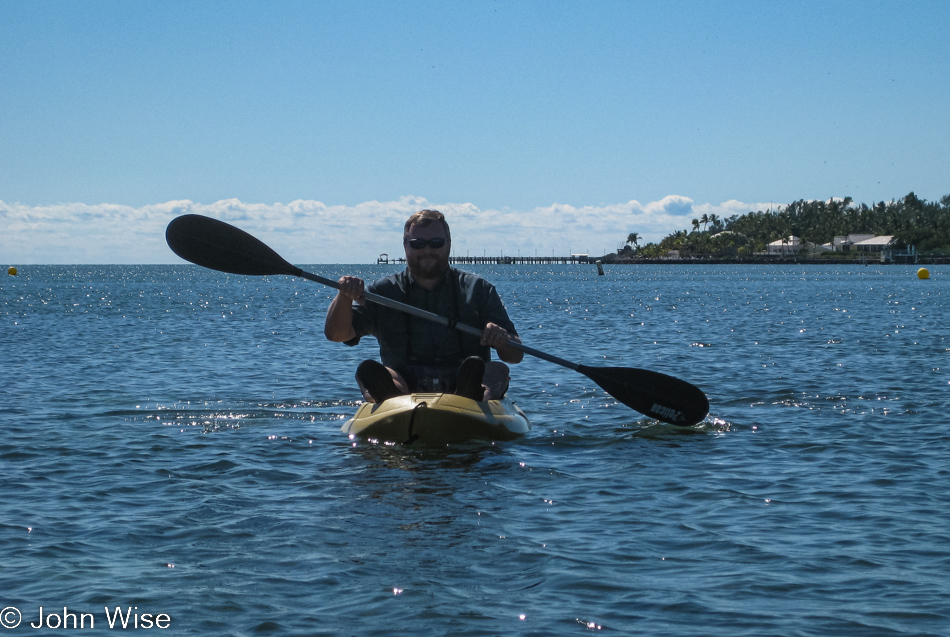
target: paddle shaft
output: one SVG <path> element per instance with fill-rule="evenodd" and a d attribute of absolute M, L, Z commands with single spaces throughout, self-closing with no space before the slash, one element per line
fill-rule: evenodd
<path fill-rule="evenodd" d="M 482 331 L 475 327 L 461 323 L 453 322 L 448 318 L 395 300 L 387 297 L 364 291 L 364 298 L 368 301 L 403 312 L 422 319 L 449 327 L 476 337 L 481 337 Z M 579 365 L 525 345 L 518 341 L 509 338 L 508 345 L 536 357 L 562 366 L 577 371 Z M 297 268 L 290 274 L 337 289 L 340 287 L 339 282 Z"/>

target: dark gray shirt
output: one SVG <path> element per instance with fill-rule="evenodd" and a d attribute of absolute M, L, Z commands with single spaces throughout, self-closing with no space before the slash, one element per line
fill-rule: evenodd
<path fill-rule="evenodd" d="M 353 326 L 357 336 L 346 344 L 356 346 L 362 336 L 375 336 L 379 342 L 381 360 L 385 365 L 403 373 L 411 366 L 432 366 L 456 368 L 468 356 L 478 356 L 490 361 L 490 347 L 480 345 L 479 339 L 454 329 L 367 301 L 366 305 L 354 305 Z M 428 290 L 415 283 L 407 270 L 376 281 L 368 288 L 369 292 L 390 298 L 480 329 L 491 322 L 505 328 L 512 336 L 517 333 L 494 286 L 486 280 L 474 274 L 450 268 L 441 283 L 434 290 Z"/>

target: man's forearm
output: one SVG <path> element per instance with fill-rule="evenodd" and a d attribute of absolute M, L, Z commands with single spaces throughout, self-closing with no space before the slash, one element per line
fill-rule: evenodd
<path fill-rule="evenodd" d="M 352 325 L 352 318 L 353 314 L 352 301 L 338 293 L 331 303 L 328 309 L 325 325 L 325 335 L 328 340 L 335 342 L 344 342 L 352 339 L 357 335 Z"/>

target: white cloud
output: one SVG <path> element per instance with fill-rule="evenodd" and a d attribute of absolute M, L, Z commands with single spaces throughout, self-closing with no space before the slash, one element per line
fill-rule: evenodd
<path fill-rule="evenodd" d="M 677 195 L 668 195 L 658 202 L 654 202 L 645 206 L 644 210 L 651 213 L 657 213 L 676 216 L 689 216 L 693 211 L 693 200 L 689 198 Z"/>
<path fill-rule="evenodd" d="M 164 231 L 169 221 L 182 214 L 196 213 L 227 221 L 255 235 L 293 263 L 374 263 L 379 254 L 402 255 L 401 234 L 406 217 L 422 208 L 436 208 L 444 212 L 451 226 L 455 254 L 565 255 L 571 252 L 601 254 L 621 246 L 630 232 L 640 233 L 641 244 L 658 240 L 675 230 L 690 228 L 691 218 L 713 213 L 723 217 L 768 208 L 768 204 L 747 204 L 733 200 L 718 204 L 696 204 L 687 197 L 672 195 L 644 204 L 634 200 L 616 204 L 577 207 L 567 204 L 554 204 L 529 210 L 481 209 L 470 203 L 438 203 L 410 196 L 387 202 L 371 201 L 349 206 L 306 200 L 270 204 L 248 203 L 232 198 L 205 205 L 185 200 L 135 207 L 112 204 L 95 205 L 76 203 L 36 206 L 0 202 L 0 258 L 11 265 L 30 263 L 180 263 L 164 242 Z"/>

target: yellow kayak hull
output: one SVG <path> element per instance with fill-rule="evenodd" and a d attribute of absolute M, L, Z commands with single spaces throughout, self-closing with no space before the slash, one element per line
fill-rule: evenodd
<path fill-rule="evenodd" d="M 411 444 L 444 444 L 459 443 L 477 439 L 498 440 L 511 440 L 522 436 L 531 429 L 531 424 L 522 410 L 506 397 L 500 400 L 476 401 L 452 394 L 432 393 L 418 393 L 391 398 L 381 403 L 363 403 L 353 418 L 344 424 L 340 431 L 350 436 L 380 442 Z"/>

